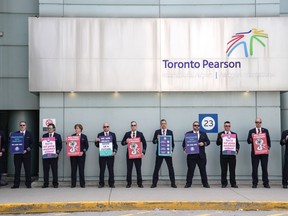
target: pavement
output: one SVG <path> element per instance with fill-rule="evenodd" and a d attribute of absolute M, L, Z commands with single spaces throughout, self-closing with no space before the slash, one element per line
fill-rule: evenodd
<path fill-rule="evenodd" d="M 115 188 L 110 188 L 106 186 L 98 189 L 96 181 L 86 181 L 86 188 L 80 188 L 78 184 L 76 188 L 70 188 L 70 182 L 59 182 L 59 188 L 41 188 L 43 182 L 33 181 L 31 189 L 27 189 L 22 182 L 19 189 L 11 189 L 12 183 L 0 188 L 0 214 L 5 214 L 57 212 L 107 211 L 134 210 L 152 210 L 156 209 L 171 210 L 240 210 L 249 211 L 260 210 L 264 211 L 269 210 L 288 210 L 288 189 L 283 189 L 280 181 L 276 181 L 270 182 L 271 189 L 264 188 L 260 183 L 256 189 L 251 188 L 251 181 L 238 181 L 239 188 L 231 188 L 228 184 L 227 188 L 221 188 L 219 181 L 209 181 L 211 188 L 203 188 L 199 180 L 194 180 L 191 188 L 184 188 L 185 181 L 176 181 L 178 188 L 171 188 L 169 180 L 161 180 L 156 188 L 150 188 L 152 181 L 143 181 L 144 188 L 138 188 L 135 182 L 131 188 L 125 188 L 126 181 L 116 181 Z"/>

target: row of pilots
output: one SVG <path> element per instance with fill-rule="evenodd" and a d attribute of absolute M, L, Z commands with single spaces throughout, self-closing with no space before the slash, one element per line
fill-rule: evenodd
<path fill-rule="evenodd" d="M 202 185 L 206 188 L 210 188 L 208 181 L 206 170 L 206 165 L 207 161 L 205 151 L 205 147 L 209 145 L 210 141 L 206 133 L 200 130 L 199 121 L 193 122 L 193 130 L 186 133 L 198 133 L 198 139 L 199 153 L 195 154 L 187 154 L 186 163 L 187 161 L 187 171 L 185 188 L 191 187 L 195 168 L 198 166 L 200 172 Z M 23 162 L 25 173 L 25 184 L 27 188 L 31 188 L 31 178 L 30 169 L 31 159 L 30 152 L 33 146 L 33 138 L 31 133 L 26 129 L 27 125 L 24 120 L 19 123 L 20 130 L 18 132 L 24 133 L 24 150 L 23 154 L 14 154 L 14 162 L 15 170 L 14 183 L 11 189 L 19 188 L 21 168 Z M 221 181 L 222 188 L 227 187 L 228 183 L 227 176 L 228 168 L 230 173 L 229 179 L 231 187 L 238 188 L 235 175 L 236 163 L 236 157 L 240 148 L 236 132 L 231 131 L 231 123 L 228 121 L 224 121 L 224 130 L 218 134 L 216 142 L 217 146 L 222 146 L 222 138 L 224 134 L 236 134 L 236 155 L 224 155 L 220 149 Z M 99 163 L 100 171 L 98 188 L 105 187 L 104 176 L 106 165 L 109 173 L 108 183 L 109 187 L 115 188 L 114 173 L 114 160 L 118 147 L 115 133 L 110 131 L 109 125 L 106 121 L 103 125 L 103 131 L 99 133 L 95 141 L 95 145 L 99 148 L 100 136 L 112 136 L 113 155 L 106 157 L 99 157 Z M 80 144 L 81 148 L 80 156 L 70 156 L 71 172 L 71 188 L 76 187 L 77 173 L 77 167 L 79 170 L 80 187 L 85 188 L 85 177 L 84 172 L 86 153 L 89 147 L 87 136 L 82 133 L 83 127 L 81 124 L 74 124 L 75 133 L 71 136 L 80 136 Z M 44 183 L 42 188 L 49 188 L 49 172 L 51 167 L 53 179 L 52 182 L 54 188 L 58 188 L 58 156 L 62 148 L 62 140 L 61 135 L 55 132 L 55 125 L 52 123 L 48 125 L 48 133 L 43 134 L 43 138 L 52 136 L 55 137 L 56 147 L 56 158 L 43 158 L 43 163 Z M 270 188 L 268 176 L 268 154 L 255 155 L 253 145 L 251 145 L 252 179 L 252 188 L 257 188 L 258 182 L 258 170 L 259 162 L 261 162 L 263 187 Z M 175 175 L 171 156 L 159 156 L 158 151 L 158 144 L 157 146 L 156 159 L 151 188 L 156 188 L 159 177 L 159 173 L 163 160 L 165 160 L 168 168 L 171 187 L 177 188 L 175 181 Z M 138 187 L 143 188 L 141 170 L 142 158 L 129 159 L 127 150 L 126 160 L 127 164 L 126 188 L 130 188 L 132 183 L 132 175 L 133 163 L 135 165 L 137 176 L 137 183 Z M 142 154 L 144 155 L 147 147 L 145 138 L 142 132 L 137 131 L 137 125 L 136 121 L 131 121 L 131 131 L 126 132 L 120 144 L 127 145 L 130 138 L 136 137 L 141 139 L 142 144 Z M 262 119 L 257 117 L 255 121 L 255 127 L 249 131 L 247 140 L 248 144 L 252 144 L 254 134 L 265 133 L 267 140 L 267 144 L 270 150 L 271 144 L 270 137 L 268 129 L 261 127 Z M 160 122 L 160 129 L 155 131 L 152 142 L 157 145 L 160 135 L 170 135 L 172 138 L 172 151 L 174 148 L 174 143 L 173 132 L 167 128 L 167 121 L 163 118 Z M 285 161 L 282 174 L 282 182 L 283 188 L 287 189 L 288 179 L 288 148 L 285 149 Z M 0 131 L 0 179 L 2 172 L 2 158 L 3 154 L 6 150 L 6 142 L 4 133 Z M 280 143 L 282 145 L 288 145 L 288 130 L 282 132 Z M 184 138 L 182 146 L 185 153 L 186 144 Z"/>

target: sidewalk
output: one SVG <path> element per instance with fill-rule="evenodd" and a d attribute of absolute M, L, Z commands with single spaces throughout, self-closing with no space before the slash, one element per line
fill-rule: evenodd
<path fill-rule="evenodd" d="M 257 189 L 252 189 L 249 181 L 238 182 L 239 188 L 232 188 L 228 185 L 227 188 L 221 188 L 218 182 L 210 182 L 211 188 L 203 188 L 201 184 L 196 181 L 191 188 L 184 188 L 185 181 L 177 181 L 178 188 L 170 188 L 170 181 L 163 181 L 159 183 L 157 188 L 150 189 L 151 181 L 144 181 L 144 188 L 138 188 L 136 184 L 132 184 L 131 188 L 125 188 L 126 183 L 123 181 L 116 182 L 114 189 L 106 187 L 98 189 L 95 182 L 87 182 L 86 188 L 70 188 L 68 182 L 60 182 L 59 188 L 55 189 L 52 187 L 41 189 L 42 182 L 35 181 L 32 185 L 32 189 L 28 189 L 22 184 L 19 189 L 10 189 L 12 183 L 6 186 L 0 188 L 0 214 L 15 213 L 65 212 L 96 211 L 133 210 L 151 210 L 155 209 L 182 210 L 260 210 L 288 210 L 288 190 L 283 188 L 279 181 L 270 183 L 271 189 L 264 188 L 260 183 Z"/>

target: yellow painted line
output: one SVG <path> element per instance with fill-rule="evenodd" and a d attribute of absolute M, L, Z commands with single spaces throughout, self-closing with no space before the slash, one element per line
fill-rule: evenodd
<path fill-rule="evenodd" d="M 108 211 L 109 209 L 109 204 L 106 200 L 102 202 L 63 202 L 41 203 L 18 203 L 4 204 L 0 204 L 0 214 L 12 214 L 23 213 L 21 214 L 28 213 L 40 213 L 61 212 L 72 212 L 93 211 Z"/>
<path fill-rule="evenodd" d="M 278 202 L 272 201 L 273 202 L 259 201 L 252 202 L 252 201 L 247 202 L 231 201 L 230 202 L 224 201 L 213 201 L 197 202 L 183 201 L 177 202 L 153 201 L 143 202 L 110 202 L 110 210 L 135 210 L 139 209 L 152 210 L 156 209 L 167 210 L 238 210 L 240 209 L 248 211 L 249 210 L 288 210 L 288 202 Z"/>
<path fill-rule="evenodd" d="M 270 215 L 266 215 L 269 216 L 282 216 L 284 214 L 272 214 Z"/>
<path fill-rule="evenodd" d="M 264 211 L 273 210 L 281 210 L 283 211 L 288 210 L 288 202 L 262 201 L 241 201 L 243 202 L 235 201 L 210 201 L 200 202 L 182 201 L 178 202 L 174 201 L 128 201 L 115 201 L 111 202 L 103 201 L 97 202 L 63 202 L 41 203 L 18 203 L 0 204 L 0 214 L 34 213 L 65 212 L 73 212 L 96 211 L 110 211 L 133 210 L 144 210 L 146 211 L 158 209 L 161 210 L 233 210 L 255 211 L 258 210 Z"/>
<path fill-rule="evenodd" d="M 269 216 L 280 216 L 287 215 L 287 213 L 283 213 L 281 214 L 276 214 L 266 215 Z"/>

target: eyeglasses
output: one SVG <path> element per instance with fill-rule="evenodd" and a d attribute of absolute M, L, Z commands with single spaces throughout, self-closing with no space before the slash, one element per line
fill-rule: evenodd
<path fill-rule="evenodd" d="M 199 127 L 199 125 L 192 125 L 195 127 Z"/>
<path fill-rule="evenodd" d="M 225 125 L 225 127 L 232 127 L 229 125 Z"/>
<path fill-rule="evenodd" d="M 109 128 L 109 126 L 103 126 L 103 128 Z"/>
<path fill-rule="evenodd" d="M 25 124 L 21 124 L 20 126 L 27 126 Z"/>
<path fill-rule="evenodd" d="M 254 122 L 257 124 L 261 124 L 263 122 Z"/>
<path fill-rule="evenodd" d="M 132 127 L 136 127 L 138 125 L 134 124 L 132 125 L 130 126 Z"/>
<path fill-rule="evenodd" d="M 49 131 L 51 129 L 55 129 L 52 127 L 48 127 Z"/>

